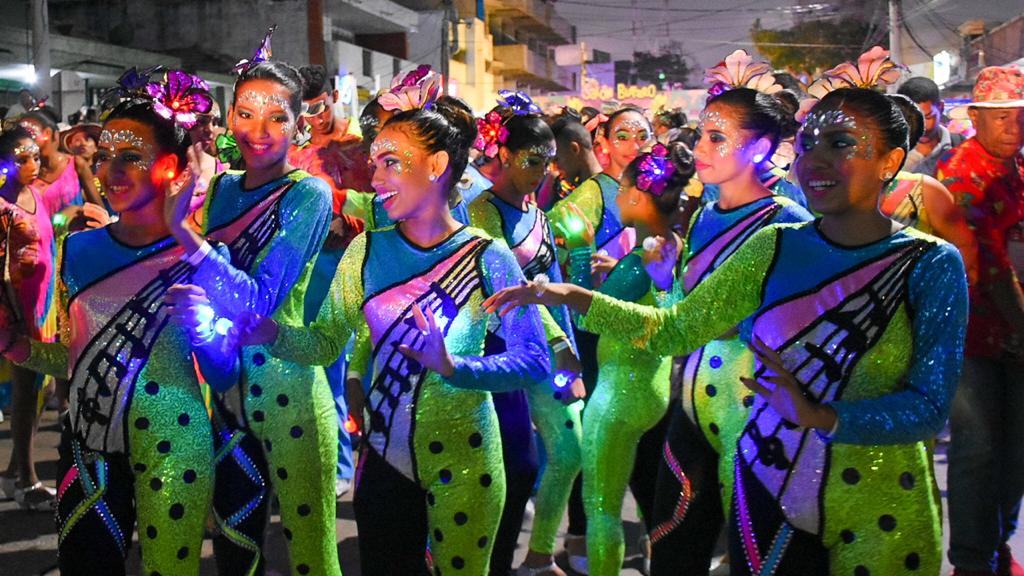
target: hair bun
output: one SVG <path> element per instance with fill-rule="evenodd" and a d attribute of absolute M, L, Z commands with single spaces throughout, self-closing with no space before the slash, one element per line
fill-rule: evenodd
<path fill-rule="evenodd" d="M 695 158 L 693 153 L 683 142 L 675 141 L 669 143 L 670 158 L 677 172 L 688 181 L 695 173 Z"/>
<path fill-rule="evenodd" d="M 471 146 L 476 139 L 477 131 L 476 121 L 471 108 L 462 100 L 456 97 L 446 95 L 439 98 L 433 104 L 432 110 L 449 122 L 458 134 L 460 143 L 465 142 L 467 147 Z"/>

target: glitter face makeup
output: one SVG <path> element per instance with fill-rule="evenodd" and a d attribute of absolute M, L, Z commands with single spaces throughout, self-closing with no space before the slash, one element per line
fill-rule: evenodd
<path fill-rule="evenodd" d="M 152 166 L 153 147 L 146 143 L 143 138 L 132 131 L 127 129 L 112 131 L 106 129 L 101 132 L 99 142 L 100 149 L 97 155 L 97 163 L 103 163 L 111 161 L 116 157 L 121 158 L 122 162 L 143 171 L 148 171 Z M 114 147 L 119 144 L 136 149 L 139 152 L 123 151 L 115 155 Z"/>
<path fill-rule="evenodd" d="M 40 153 L 40 149 L 36 143 L 33 142 L 23 146 L 18 146 L 14 148 L 13 152 L 15 157 L 27 154 L 30 155 L 37 155 Z"/>
<path fill-rule="evenodd" d="M 27 121 L 21 121 L 18 125 L 29 133 L 33 140 L 39 141 L 42 134 L 40 129 L 35 123 Z"/>
<path fill-rule="evenodd" d="M 535 145 L 525 149 L 518 151 L 516 155 L 516 164 L 520 169 L 525 170 L 535 167 L 534 160 L 538 158 L 542 159 L 540 165 L 545 165 L 553 159 L 555 155 L 555 150 L 549 146 L 543 145 Z"/>
<path fill-rule="evenodd" d="M 822 132 L 830 128 L 837 128 L 848 131 L 854 136 L 857 142 L 849 147 L 845 157 L 846 161 L 858 158 L 868 160 L 874 158 L 875 152 L 872 133 L 869 129 L 858 125 L 853 117 L 847 115 L 840 110 L 827 110 L 823 111 L 815 111 L 808 115 L 800 130 L 799 137 L 799 145 L 801 152 L 809 151 L 820 143 Z"/>
<path fill-rule="evenodd" d="M 372 143 L 370 149 L 371 160 L 384 153 L 391 153 L 398 155 L 400 150 L 396 142 L 386 138 L 382 139 L 378 138 Z M 408 150 L 401 153 L 402 158 L 401 163 L 391 166 L 397 174 L 401 174 L 412 169 L 412 152 Z"/>
<path fill-rule="evenodd" d="M 647 123 L 643 121 L 631 118 L 627 118 L 618 123 L 611 140 L 612 145 L 619 146 L 634 141 L 643 146 L 650 140 L 650 129 Z"/>
<path fill-rule="evenodd" d="M 710 139 L 718 155 L 723 158 L 729 156 L 732 152 L 743 148 L 741 135 L 731 127 L 731 123 L 716 110 L 702 112 L 699 118 L 698 128 L 702 138 L 706 135 Z M 714 130 L 718 134 L 709 134 L 709 130 Z"/>
<path fill-rule="evenodd" d="M 272 107 L 279 107 L 288 115 L 288 121 L 281 124 L 282 133 L 286 133 L 290 132 L 295 122 L 295 120 L 290 112 L 290 105 L 288 100 L 277 94 L 251 90 L 246 90 L 238 94 L 237 102 L 252 107 L 262 118 L 269 114 Z"/>

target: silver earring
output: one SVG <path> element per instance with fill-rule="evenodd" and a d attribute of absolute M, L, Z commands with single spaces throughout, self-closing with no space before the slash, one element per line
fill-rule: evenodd
<path fill-rule="evenodd" d="M 437 180 L 437 176 L 436 176 L 432 174 L 428 176 L 428 180 L 431 182 L 433 182 Z"/>
<path fill-rule="evenodd" d="M 893 174 L 890 172 L 885 172 L 882 176 L 882 180 L 889 180 L 893 178 Z"/>

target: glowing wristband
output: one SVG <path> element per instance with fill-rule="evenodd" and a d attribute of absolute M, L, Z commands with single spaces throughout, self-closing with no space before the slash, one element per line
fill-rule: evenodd
<path fill-rule="evenodd" d="M 181 257 L 181 261 L 185 262 L 191 266 L 194 267 L 198 266 L 209 254 L 213 250 L 212 245 L 208 242 L 204 241 L 202 245 L 194 252 L 190 255 Z"/>
<path fill-rule="evenodd" d="M 569 348 L 570 348 L 569 340 L 563 339 L 558 339 L 551 347 L 552 351 L 556 354 Z"/>

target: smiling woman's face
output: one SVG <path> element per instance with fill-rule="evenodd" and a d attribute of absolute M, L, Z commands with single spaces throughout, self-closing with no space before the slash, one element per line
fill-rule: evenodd
<path fill-rule="evenodd" d="M 445 176 L 434 174 L 434 180 L 429 179 L 433 172 L 444 172 L 444 168 L 437 169 L 435 155 L 428 152 L 419 142 L 408 123 L 389 123 L 381 131 L 370 147 L 370 157 L 374 170 L 371 185 L 383 202 L 382 206 L 393 221 L 401 221 L 416 215 L 426 209 L 435 209 L 447 200 L 437 191 L 438 183 Z"/>
<path fill-rule="evenodd" d="M 824 215 L 842 213 L 852 208 L 867 209 L 877 206 L 885 174 L 894 174 L 904 154 L 903 149 L 887 150 L 880 130 L 871 120 L 859 117 L 856 111 L 841 108 L 817 108 L 808 115 L 797 136 L 796 143 L 797 153 L 796 170 L 802 188 L 812 209 Z"/>
<path fill-rule="evenodd" d="M 296 117 L 289 105 L 291 94 L 287 88 L 279 83 L 263 79 L 248 80 L 237 89 L 235 101 L 229 113 L 229 125 L 235 137 L 247 168 L 267 168 L 285 160 L 296 126 Z"/>
<path fill-rule="evenodd" d="M 96 158 L 97 176 L 113 211 L 121 213 L 137 209 L 157 199 L 160 190 L 154 185 L 151 173 L 156 162 L 159 149 L 152 127 L 136 120 L 119 118 L 110 120 L 105 124 L 99 140 Z"/>

